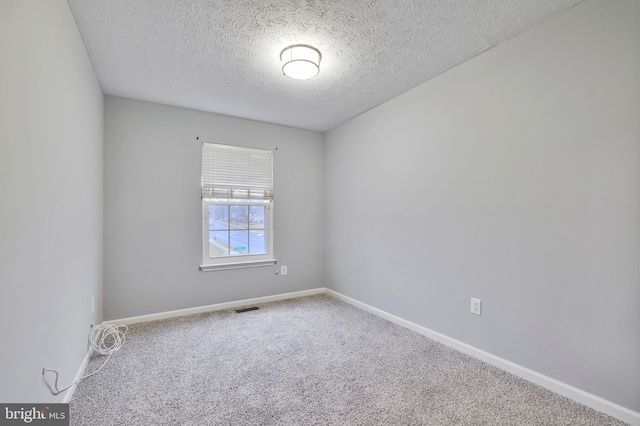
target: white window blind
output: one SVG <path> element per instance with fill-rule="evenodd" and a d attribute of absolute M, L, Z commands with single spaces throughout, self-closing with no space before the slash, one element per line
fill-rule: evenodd
<path fill-rule="evenodd" d="M 219 144 L 208 143 L 204 142 L 202 153 L 202 198 L 209 199 L 256 199 L 269 200 L 273 198 L 272 151 L 268 150 L 250 148 Z"/>

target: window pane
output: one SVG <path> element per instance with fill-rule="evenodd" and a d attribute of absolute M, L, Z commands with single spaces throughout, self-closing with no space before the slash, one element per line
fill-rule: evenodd
<path fill-rule="evenodd" d="M 229 210 L 228 205 L 209 205 L 209 230 L 219 230 L 228 229 L 229 223 Z"/>
<path fill-rule="evenodd" d="M 269 239 L 266 222 L 270 219 L 268 205 L 261 201 L 254 202 L 250 200 L 235 201 L 242 204 L 236 204 L 231 200 L 217 200 L 218 204 L 208 204 L 209 225 L 206 235 L 208 239 L 208 259 L 222 261 L 226 258 L 232 257 L 237 258 L 248 255 L 268 255 L 267 244 Z"/>
<path fill-rule="evenodd" d="M 230 240 L 231 238 L 230 247 L 230 254 L 233 255 L 248 254 L 248 247 L 249 243 L 248 238 L 248 230 L 236 230 L 232 229 L 230 232 Z"/>
<path fill-rule="evenodd" d="M 265 216 L 266 206 L 249 206 L 249 227 L 252 229 L 265 229 Z"/>
<path fill-rule="evenodd" d="M 229 255 L 228 231 L 209 231 L 209 257 L 225 256 Z"/>
<path fill-rule="evenodd" d="M 251 230 L 249 233 L 250 242 L 249 240 L 249 254 L 266 254 L 265 245 L 265 234 L 264 230 Z"/>
<path fill-rule="evenodd" d="M 231 228 L 236 229 L 248 229 L 248 210 L 249 206 L 243 205 L 230 205 L 230 222 Z"/>

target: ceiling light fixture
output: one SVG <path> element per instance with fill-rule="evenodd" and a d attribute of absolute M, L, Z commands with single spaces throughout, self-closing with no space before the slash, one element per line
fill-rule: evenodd
<path fill-rule="evenodd" d="M 309 45 L 297 44 L 289 46 L 282 50 L 280 57 L 283 64 L 282 69 L 284 75 L 296 79 L 303 80 L 315 77 L 319 72 L 319 66 L 321 58 L 321 54 L 319 50 Z"/>

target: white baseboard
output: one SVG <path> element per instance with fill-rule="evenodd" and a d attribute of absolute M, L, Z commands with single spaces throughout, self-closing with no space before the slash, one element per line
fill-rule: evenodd
<path fill-rule="evenodd" d="M 106 321 L 102 324 L 127 325 L 170 318 L 228 309 L 261 303 L 264 303 L 324 293 L 324 288 L 314 289 L 281 294 L 277 295 L 261 297 L 197 307 L 170 311 L 160 313 L 131 317 L 115 320 Z"/>
<path fill-rule="evenodd" d="M 386 312 L 329 289 L 325 289 L 326 293 L 359 308 L 404 327 L 419 333 L 429 338 L 508 372 L 589 407 L 635 426 L 640 426 L 640 413 L 634 411 L 537 372 L 452 338 Z"/>
<path fill-rule="evenodd" d="M 69 403 L 72 398 L 78 383 L 77 383 L 81 376 L 82 377 L 87 366 L 91 356 L 94 350 L 90 347 L 85 355 L 81 364 L 74 378 L 73 383 L 74 383 L 66 392 L 62 401 L 62 403 Z"/>

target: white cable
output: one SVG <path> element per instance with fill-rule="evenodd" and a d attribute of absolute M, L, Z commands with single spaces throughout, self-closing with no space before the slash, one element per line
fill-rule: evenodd
<path fill-rule="evenodd" d="M 125 343 L 126 339 L 126 333 L 129 328 L 125 325 L 118 326 L 110 325 L 99 325 L 92 328 L 89 335 L 89 342 L 94 351 L 96 351 L 102 355 L 109 355 L 115 351 L 119 350 Z M 122 327 L 123 331 L 120 330 Z"/>
<path fill-rule="evenodd" d="M 121 348 L 125 344 L 128 327 L 125 325 L 116 326 L 112 325 L 98 325 L 92 327 L 88 338 L 92 350 L 97 352 L 102 355 L 109 355 L 100 367 L 91 373 L 81 377 L 62 389 L 58 389 L 58 373 L 56 370 L 43 368 L 42 373 L 45 382 L 49 388 L 52 394 L 56 395 L 70 388 L 82 380 L 91 376 L 101 370 L 108 361 L 113 353 Z M 52 372 L 56 375 L 53 389 L 45 376 L 46 372 Z"/>

